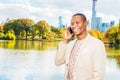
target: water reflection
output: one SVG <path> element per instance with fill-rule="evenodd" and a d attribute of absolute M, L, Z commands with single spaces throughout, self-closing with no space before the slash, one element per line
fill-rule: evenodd
<path fill-rule="evenodd" d="M 0 80 L 64 80 L 64 65 L 60 67 L 55 66 L 54 61 L 54 59 L 56 52 L 58 42 L 47 42 L 33 41 L 35 42 L 29 41 L 9 41 L 1 41 L 0 44 Z M 105 75 L 105 79 L 103 80 L 119 80 L 120 78 L 120 56 L 116 55 L 108 55 L 107 57 L 106 70 Z M 112 51 L 108 49 L 107 52 L 112 54 L 116 54 L 120 52 L 118 51 Z"/>
<path fill-rule="evenodd" d="M 0 80 L 42 80 L 40 79 L 45 80 L 56 80 L 55 78 L 59 77 L 59 79 L 58 80 L 60 80 L 61 77 L 62 78 L 61 80 L 64 78 L 64 76 L 62 75 L 64 71 L 60 71 L 56 70 L 58 69 L 54 64 L 54 59 L 55 53 L 56 51 L 52 49 L 50 50 L 45 51 L 29 50 L 12 50 L 4 49 L 0 49 L 0 51 L 3 53 L 0 53 L 1 57 L 0 58 Z M 23 54 L 26 53 L 28 54 Z"/>
<path fill-rule="evenodd" d="M 57 46 L 57 42 L 58 44 L 57 40 L 56 42 L 51 42 L 47 43 L 49 42 L 35 41 L 27 41 L 21 40 L 11 41 L 7 40 L 5 41 L 1 41 L 0 44 L 1 49 L 2 47 L 10 49 L 16 49 L 29 50 L 33 49 L 36 50 L 46 50 L 53 47 Z"/>
<path fill-rule="evenodd" d="M 106 68 L 105 72 L 106 70 L 105 75 L 105 79 L 103 80 L 119 80 L 120 78 L 120 68 L 116 65 L 120 65 L 120 64 L 117 64 L 117 60 L 115 59 L 118 57 L 113 57 L 113 58 L 108 56 L 106 64 Z M 119 58 L 119 60 L 120 60 L 120 59 Z"/>
<path fill-rule="evenodd" d="M 118 65 L 117 65 L 120 69 L 120 56 L 119 56 L 115 58 L 117 59 L 116 60 Z"/>

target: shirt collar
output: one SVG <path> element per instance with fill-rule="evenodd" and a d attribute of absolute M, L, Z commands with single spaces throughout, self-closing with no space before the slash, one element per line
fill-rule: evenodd
<path fill-rule="evenodd" d="M 78 41 L 80 41 L 80 43 L 84 43 L 85 42 L 89 39 L 90 35 L 88 32 L 87 35 L 84 39 L 80 40 L 76 39 Z"/>

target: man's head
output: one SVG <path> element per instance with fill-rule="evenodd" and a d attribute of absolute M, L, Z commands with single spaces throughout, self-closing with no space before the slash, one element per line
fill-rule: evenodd
<path fill-rule="evenodd" d="M 78 14 L 74 14 L 72 17 L 71 22 L 71 27 L 73 31 L 74 35 L 78 36 L 83 34 L 86 33 L 86 27 L 88 23 L 87 22 L 85 15 L 81 13 L 76 13 Z"/>

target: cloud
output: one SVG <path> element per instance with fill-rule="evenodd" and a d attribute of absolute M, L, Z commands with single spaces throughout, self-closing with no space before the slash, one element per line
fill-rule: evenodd
<path fill-rule="evenodd" d="M 118 18 L 115 16 L 111 14 L 98 13 L 99 17 L 103 18 L 102 19 L 102 21 L 107 22 L 114 21 L 118 22 Z"/>
<path fill-rule="evenodd" d="M 53 10 L 52 8 L 34 8 L 34 9 L 32 9 L 32 11 L 30 11 L 30 13 L 32 16 L 36 16 L 36 19 L 38 21 L 42 19 L 44 19 L 49 22 L 46 21 L 52 25 L 52 24 L 55 24 L 56 26 L 58 25 L 58 17 L 61 16 L 63 17 L 63 22 L 68 23 L 68 21 L 70 21 L 69 19 L 70 19 L 70 17 L 71 17 L 72 13 L 69 11 L 68 10 L 64 10 L 64 9 L 56 9 L 54 8 Z M 51 23 L 53 23 L 51 24 Z"/>
<path fill-rule="evenodd" d="M 116 1 L 112 0 L 103 0 L 105 1 L 101 0 L 101 1 L 98 0 L 97 7 L 97 11 L 100 12 L 101 12 L 107 15 L 108 14 L 113 15 L 117 17 L 120 17 L 119 10 L 120 12 L 120 0 L 114 0 Z"/>
<path fill-rule="evenodd" d="M 0 17 L 4 19 L 7 18 L 14 18 L 27 17 L 29 13 L 27 7 L 27 5 L 25 8 L 23 4 L 19 5 L 21 4 L 0 4 L 0 8 L 1 6 L 0 11 L 1 12 L 0 15 L 3 15 Z"/>
<path fill-rule="evenodd" d="M 69 23 L 67 22 L 71 20 L 69 20 L 71 15 L 72 15 L 72 12 L 68 10 L 60 9 L 53 8 L 55 9 L 49 8 L 39 8 L 28 5 L 22 4 L 0 4 L 1 9 L 0 10 L 1 14 L 0 12 L 0 15 L 2 15 L 1 18 L 5 20 L 5 19 L 9 18 L 13 19 L 11 18 L 22 18 L 20 17 L 24 18 L 28 18 L 32 19 L 36 22 L 40 20 L 44 20 L 43 19 L 47 21 L 50 25 L 54 25 L 57 26 L 58 24 L 58 17 L 61 16 L 62 16 L 64 20 L 62 20 L 66 23 Z"/>
<path fill-rule="evenodd" d="M 8 2 L 4 3 L 0 3 L 0 23 L 3 19 L 4 21 L 8 18 L 12 18 L 10 19 L 17 18 L 28 18 L 32 19 L 36 22 L 40 20 L 45 20 L 51 25 L 57 26 L 58 24 L 58 17 L 61 16 L 63 17 L 63 23 L 69 25 L 70 23 L 71 16 L 76 13 L 80 12 L 84 13 L 87 17 L 90 22 L 91 18 L 91 14 L 92 2 L 93 1 L 85 0 L 81 2 L 82 1 L 72 1 L 66 0 L 62 1 L 58 0 L 8 0 Z M 113 20 L 117 21 L 120 16 L 119 12 L 116 11 L 118 11 L 120 6 L 118 5 L 120 2 L 119 0 L 117 0 L 118 4 L 117 2 L 115 6 L 115 3 L 112 1 L 114 0 L 110 0 L 102 1 L 98 0 L 97 5 L 97 15 L 98 17 L 102 17 L 103 21 L 108 21 Z M 112 4 L 113 2 L 114 4 Z"/>
<path fill-rule="evenodd" d="M 114 16 L 116 15 L 110 14 L 106 14 L 102 12 L 97 12 L 97 17 L 98 17 L 102 18 L 102 22 L 105 23 L 110 23 L 110 21 L 115 21 L 116 23 L 117 24 L 118 24 L 118 20 L 119 22 L 118 17 Z M 91 22 L 92 12 L 93 11 L 87 9 L 82 12 L 86 15 L 88 21 L 89 19 L 89 22 Z"/>
<path fill-rule="evenodd" d="M 20 4 L 30 5 L 31 4 L 29 0 L 7 0 L 10 2 L 8 3 Z"/>

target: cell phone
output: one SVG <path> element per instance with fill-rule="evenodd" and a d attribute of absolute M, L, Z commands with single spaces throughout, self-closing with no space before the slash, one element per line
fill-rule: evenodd
<path fill-rule="evenodd" d="M 70 26 L 69 31 L 71 35 L 73 32 Z"/>

